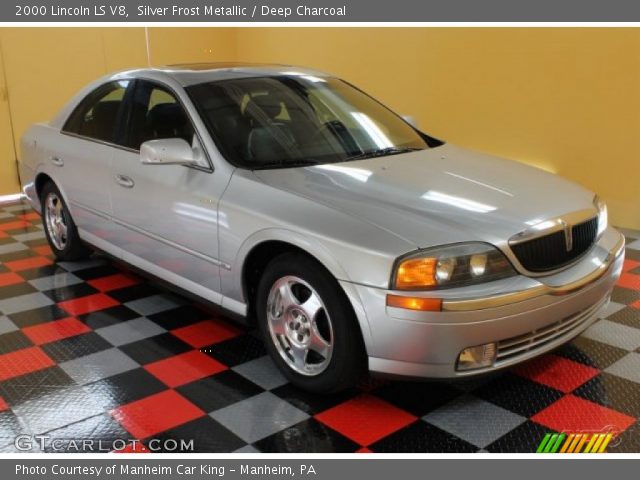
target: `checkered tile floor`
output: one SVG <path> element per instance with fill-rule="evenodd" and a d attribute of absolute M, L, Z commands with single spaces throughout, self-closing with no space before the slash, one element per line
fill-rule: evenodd
<path fill-rule="evenodd" d="M 614 430 L 620 433 L 607 450 L 614 452 L 640 452 L 640 239 L 628 234 L 627 261 L 605 317 L 569 345 L 507 373 L 460 383 L 367 381 L 356 390 L 333 396 L 310 395 L 293 388 L 275 369 L 255 333 L 244 330 L 196 304 L 162 290 L 102 258 L 73 263 L 53 263 L 38 216 L 22 203 L 0 207 L 0 451 L 13 451 L 16 434 L 44 434 L 60 441 L 94 439 L 108 445 L 118 439 L 139 439 L 142 446 L 157 438 L 156 445 L 165 445 L 163 439 L 194 440 L 195 452 L 477 452 L 534 452 L 545 432 Z"/>

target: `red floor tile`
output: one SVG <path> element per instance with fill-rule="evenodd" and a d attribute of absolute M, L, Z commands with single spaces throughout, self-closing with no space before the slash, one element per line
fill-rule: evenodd
<path fill-rule="evenodd" d="M 87 283 L 102 292 L 105 292 L 138 284 L 141 281 L 136 277 L 127 273 L 120 273 L 112 275 L 87 281 Z"/>
<path fill-rule="evenodd" d="M 626 288 L 634 290 L 640 290 L 640 275 L 629 273 L 623 273 L 617 283 L 617 285 Z"/>
<path fill-rule="evenodd" d="M 629 259 L 625 259 L 624 262 L 622 272 L 627 272 L 639 266 L 640 266 L 640 261 L 637 261 Z"/>
<path fill-rule="evenodd" d="M 1 355 L 0 356 L 0 382 L 5 380 L 49 367 L 54 366 L 54 361 L 50 358 L 38 347 L 30 347 Z"/>
<path fill-rule="evenodd" d="M 363 446 L 367 446 L 415 421 L 416 417 L 376 397 L 364 394 L 323 412 L 315 416 L 316 419 Z"/>
<path fill-rule="evenodd" d="M 13 221 L 4 223 L 0 223 L 0 230 L 6 231 L 10 230 L 14 230 L 31 226 L 32 224 L 29 222 L 25 220 L 15 220 L 17 221 Z"/>
<path fill-rule="evenodd" d="M 126 447 L 120 450 L 115 450 L 110 453 L 152 453 L 143 443 L 139 442 L 134 443 L 128 443 Z"/>
<path fill-rule="evenodd" d="M 117 408 L 109 412 L 127 431 L 137 438 L 143 439 L 185 423 L 205 415 L 203 411 L 191 403 L 185 398 L 173 390 L 167 390 Z"/>
<path fill-rule="evenodd" d="M 220 372 L 226 370 L 228 367 L 199 351 L 195 350 L 145 365 L 145 369 L 170 387 L 177 387 Z"/>
<path fill-rule="evenodd" d="M 40 215 L 36 212 L 32 212 L 24 214 L 18 215 L 18 218 L 28 221 L 36 220 L 40 220 Z"/>
<path fill-rule="evenodd" d="M 565 393 L 569 393 L 598 374 L 600 370 L 568 359 L 549 354 L 538 358 L 524 364 L 516 368 L 514 372 L 529 379 L 556 389 Z"/>
<path fill-rule="evenodd" d="M 533 416 L 531 420 L 548 427 L 559 432 L 589 432 L 602 431 L 607 428 L 620 432 L 636 422 L 635 418 L 572 395 L 567 395 Z"/>
<path fill-rule="evenodd" d="M 26 282 L 23 278 L 14 272 L 7 272 L 5 273 L 0 273 L 0 287 Z"/>
<path fill-rule="evenodd" d="M 32 248 L 33 251 L 40 255 L 45 256 L 52 255 L 53 253 L 51 249 L 48 245 L 43 245 L 36 247 Z"/>
<path fill-rule="evenodd" d="M 116 300 L 102 293 L 95 294 L 58 303 L 58 306 L 67 312 L 71 315 L 75 316 L 96 311 L 115 306 L 119 304 Z"/>
<path fill-rule="evenodd" d="M 640 309 L 640 300 L 637 300 L 637 301 L 629 305 L 632 307 L 638 309 Z"/>
<path fill-rule="evenodd" d="M 29 258 L 16 260 L 4 263 L 7 268 L 15 272 L 36 268 L 53 264 L 52 260 L 43 256 L 36 256 Z"/>
<path fill-rule="evenodd" d="M 241 334 L 242 331 L 228 323 L 211 320 L 205 320 L 195 324 L 179 328 L 171 331 L 172 334 L 195 348 L 199 348 L 233 338 Z"/>
<path fill-rule="evenodd" d="M 5 232 L 1 230 L 0 231 L 0 239 L 9 237 L 9 235 Z"/>
<path fill-rule="evenodd" d="M 1 397 L 0 398 L 0 412 L 2 412 L 9 409 L 9 407 L 5 400 Z"/>
<path fill-rule="evenodd" d="M 75 318 L 71 317 L 24 328 L 21 332 L 28 337 L 35 344 L 39 345 L 63 339 L 91 331 L 89 327 Z"/>

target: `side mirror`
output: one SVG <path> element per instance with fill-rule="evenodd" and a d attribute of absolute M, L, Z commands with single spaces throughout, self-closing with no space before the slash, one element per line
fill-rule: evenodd
<path fill-rule="evenodd" d="M 402 117 L 408 124 L 417 129 L 418 127 L 418 123 L 416 118 L 412 116 L 408 115 L 402 115 Z"/>
<path fill-rule="evenodd" d="M 184 139 L 178 138 L 170 138 L 166 139 L 149 140 L 143 143 L 140 148 L 140 162 L 146 165 L 185 165 L 189 166 L 198 165 L 197 161 L 194 157 L 193 149 Z"/>

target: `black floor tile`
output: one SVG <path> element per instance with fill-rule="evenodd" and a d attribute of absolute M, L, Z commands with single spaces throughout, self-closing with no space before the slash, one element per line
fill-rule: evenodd
<path fill-rule="evenodd" d="M 30 400 L 35 399 L 60 390 L 75 386 L 74 382 L 59 366 L 54 366 L 40 370 L 6 380 L 0 382 L 0 397 L 4 398 L 7 403 L 13 407 Z"/>
<path fill-rule="evenodd" d="M 623 304 L 628 305 L 640 299 L 640 291 L 637 291 L 621 287 L 615 287 L 612 292 L 611 299 L 612 301 Z"/>
<path fill-rule="evenodd" d="M 99 404 L 106 410 L 108 410 L 136 401 L 167 389 L 166 385 L 142 368 L 138 368 L 83 386 L 83 389 L 89 393 L 94 401 Z"/>
<path fill-rule="evenodd" d="M 637 454 L 640 450 L 640 422 L 636 422 L 612 440 L 606 450 L 609 453 L 633 453 Z"/>
<path fill-rule="evenodd" d="M 156 453 L 196 453 L 200 452 L 213 453 L 230 452 L 238 449 L 246 445 L 246 443 L 210 417 L 204 416 L 154 436 L 154 440 L 147 439 L 144 443 Z M 190 443 L 194 447 L 183 450 L 175 450 L 175 445 L 181 446 L 183 442 L 186 448 Z M 171 442 L 167 440 L 173 440 L 177 442 Z"/>
<path fill-rule="evenodd" d="M 59 363 L 66 361 L 71 360 L 112 348 L 112 345 L 97 334 L 92 332 L 67 338 L 54 342 L 49 343 L 41 346 L 47 355 Z"/>
<path fill-rule="evenodd" d="M 634 417 L 640 417 L 640 384 L 631 381 L 605 372 L 604 372 L 584 384 L 573 392 L 576 395 L 586 399 Z"/>
<path fill-rule="evenodd" d="M 176 308 L 153 314 L 148 316 L 148 318 L 167 330 L 172 330 L 193 324 L 206 319 L 211 318 L 211 314 L 192 305 L 184 305 Z"/>
<path fill-rule="evenodd" d="M 200 349 L 206 354 L 214 358 L 227 366 L 232 367 L 261 357 L 267 354 L 263 341 L 250 334 L 245 334 L 237 337 L 205 347 Z"/>
<path fill-rule="evenodd" d="M 435 426 L 419 420 L 404 428 L 380 440 L 369 447 L 373 452 L 386 453 L 402 453 L 406 452 L 421 453 L 472 453 L 478 451 L 477 447 Z"/>
<path fill-rule="evenodd" d="M 33 346 L 33 343 L 22 331 L 18 330 L 0 335 L 0 355 L 18 350 L 32 346 Z"/>
<path fill-rule="evenodd" d="M 177 391 L 205 412 L 209 413 L 263 392 L 264 390 L 240 375 L 231 370 L 227 370 L 218 374 L 201 379 L 196 381 L 176 388 Z"/>
<path fill-rule="evenodd" d="M 107 265 L 102 265 L 74 271 L 74 275 L 86 281 L 89 280 L 121 273 L 121 271 L 114 266 L 110 264 L 105 264 Z"/>
<path fill-rule="evenodd" d="M 157 288 L 148 284 L 143 283 L 110 291 L 109 296 L 122 303 L 124 303 L 161 293 Z"/>
<path fill-rule="evenodd" d="M 121 346 L 119 348 L 130 357 L 137 362 L 142 365 L 150 363 L 192 350 L 191 346 L 169 333 L 166 333 Z"/>
<path fill-rule="evenodd" d="M 352 453 L 358 450 L 361 446 L 332 429 L 324 425 L 313 418 L 310 418 L 274 434 L 255 443 L 255 447 L 264 453 L 304 453 L 308 452 L 321 453 Z"/>
<path fill-rule="evenodd" d="M 44 451 L 48 453 L 107 453 L 122 445 L 126 445 L 132 438 L 109 414 L 103 414 L 86 419 L 55 430 L 47 432 Z"/>
<path fill-rule="evenodd" d="M 535 453 L 539 445 L 547 433 L 558 433 L 546 427 L 529 420 L 523 423 L 485 448 L 491 453 Z"/>
<path fill-rule="evenodd" d="M 636 328 L 640 328 L 640 309 L 635 308 L 631 307 L 626 307 L 607 317 L 607 321 L 608 320 L 621 324 Z"/>
<path fill-rule="evenodd" d="M 622 349 L 609 345 L 584 337 L 578 337 L 567 344 L 555 350 L 553 354 L 599 369 L 605 369 L 627 354 L 628 352 Z"/>
<path fill-rule="evenodd" d="M 390 383 L 375 391 L 375 395 L 380 397 L 390 403 L 411 413 L 416 416 L 420 417 L 460 396 L 463 393 L 454 385 L 444 382 L 404 382 L 400 381 Z"/>
<path fill-rule="evenodd" d="M 310 415 L 314 415 L 340 404 L 360 394 L 360 391 L 354 389 L 334 394 L 330 394 L 320 395 L 304 391 L 295 387 L 289 383 L 276 388 L 270 392 L 281 398 Z"/>
<path fill-rule="evenodd" d="M 12 314 L 9 315 L 10 318 L 18 327 L 23 328 L 44 323 L 63 318 L 68 317 L 68 313 L 63 310 L 56 305 L 50 305 L 44 307 Z"/>
<path fill-rule="evenodd" d="M 19 275 L 27 280 L 32 280 L 45 277 L 51 276 L 57 274 L 68 273 L 66 270 L 55 264 L 47 265 L 31 269 L 20 271 Z"/>
<path fill-rule="evenodd" d="M 0 448 L 14 444 L 16 437 L 21 434 L 27 433 L 29 432 L 25 432 L 25 427 L 11 411 L 0 412 Z"/>
<path fill-rule="evenodd" d="M 37 289 L 28 283 L 24 283 L 19 283 L 11 285 L 0 287 L 0 300 L 6 299 L 23 295 L 39 291 Z"/>
<path fill-rule="evenodd" d="M 536 414 L 562 397 L 563 393 L 557 390 L 514 374 L 506 374 L 494 380 L 488 384 L 474 391 L 473 394 L 483 399 L 513 412 L 528 418 Z"/>
<path fill-rule="evenodd" d="M 95 330 L 96 329 L 113 325 L 129 320 L 140 317 L 138 313 L 122 305 L 117 306 L 77 316 L 77 318 L 91 328 Z"/>
<path fill-rule="evenodd" d="M 98 290 L 86 283 L 81 283 L 41 292 L 57 303 L 98 293 Z"/>
<path fill-rule="evenodd" d="M 0 263 L 5 263 L 17 260 L 21 260 L 34 257 L 39 255 L 28 249 L 27 250 L 23 250 L 15 252 L 0 254 Z"/>

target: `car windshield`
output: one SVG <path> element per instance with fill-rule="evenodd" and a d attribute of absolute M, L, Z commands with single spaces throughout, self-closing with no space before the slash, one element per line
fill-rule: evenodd
<path fill-rule="evenodd" d="M 339 79 L 302 75 L 283 75 L 277 76 L 223 80 L 194 85 L 186 88 L 221 152 L 230 162 L 239 167 L 251 169 L 278 168 L 339 162 L 402 153 L 429 148 L 426 138 L 396 114 L 364 93 Z"/>

